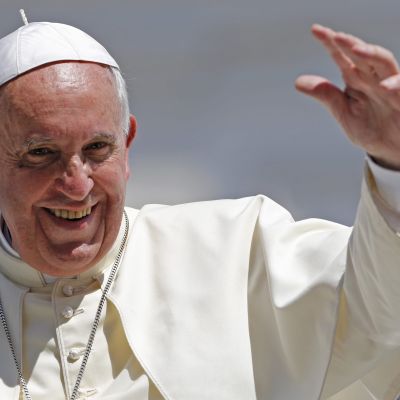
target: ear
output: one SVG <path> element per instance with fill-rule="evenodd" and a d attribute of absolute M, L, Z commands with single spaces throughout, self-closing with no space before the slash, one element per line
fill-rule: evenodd
<path fill-rule="evenodd" d="M 126 146 L 128 149 L 131 145 L 136 134 L 137 124 L 136 119 L 131 113 L 130 118 L 130 127 L 126 140 Z"/>
<path fill-rule="evenodd" d="M 136 119 L 133 115 L 130 115 L 130 128 L 128 134 L 126 138 L 126 143 L 125 164 L 125 177 L 127 181 L 129 177 L 130 176 L 129 157 L 129 150 L 131 146 L 136 134 L 136 130 L 137 126 Z"/>

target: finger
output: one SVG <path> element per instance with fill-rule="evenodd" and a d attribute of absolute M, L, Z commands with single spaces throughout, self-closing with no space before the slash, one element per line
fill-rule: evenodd
<path fill-rule="evenodd" d="M 353 49 L 354 54 L 360 59 L 366 60 L 365 62 L 373 67 L 376 71 L 381 80 L 389 77 L 398 73 L 399 71 L 399 66 L 392 52 L 382 47 L 377 45 L 367 44 L 356 44 Z"/>
<path fill-rule="evenodd" d="M 380 86 L 385 90 L 385 101 L 390 104 L 393 108 L 399 111 L 400 111 L 400 74 L 391 77 L 381 82 Z"/>
<path fill-rule="evenodd" d="M 323 77 L 311 75 L 304 75 L 296 78 L 295 86 L 297 90 L 314 98 L 319 101 L 329 109 L 336 118 L 340 119 L 340 116 L 344 115 L 348 110 L 348 99 L 344 92 L 342 91 L 332 83 Z"/>
<path fill-rule="evenodd" d="M 364 57 L 359 57 L 357 53 L 353 51 L 356 46 L 360 47 L 366 44 L 362 40 L 352 35 L 343 32 L 339 32 L 334 35 L 333 39 L 335 43 L 346 56 L 353 62 L 356 67 L 366 75 L 366 77 L 378 78 L 373 68 Z"/>
<path fill-rule="evenodd" d="M 336 32 L 328 28 L 318 24 L 314 24 L 311 29 L 313 34 L 322 44 L 328 52 L 334 61 L 343 72 L 353 67 L 354 65 L 350 58 L 346 56 L 342 50 L 335 44 L 334 39 Z"/>
<path fill-rule="evenodd" d="M 381 82 L 381 86 L 390 91 L 399 91 L 400 89 L 400 75 L 398 74 L 388 78 Z"/>

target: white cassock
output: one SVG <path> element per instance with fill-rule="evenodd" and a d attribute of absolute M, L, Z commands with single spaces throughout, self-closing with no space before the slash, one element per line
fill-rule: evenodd
<path fill-rule="evenodd" d="M 325 384 L 323 399 L 360 378 L 366 377 L 334 399 L 359 400 L 394 399 L 400 391 L 400 311 L 400 238 L 381 215 L 370 193 L 375 190 L 372 180 L 363 187 L 358 214 L 350 241 L 351 228 L 316 219 L 294 222 L 287 211 L 265 196 L 168 206 L 146 206 L 140 211 L 127 209 L 130 222 L 129 241 L 103 314 L 80 390 L 80 399 L 127 400 L 318 400 Z M 100 287 L 104 285 L 118 249 L 124 227 L 107 257 L 89 271 L 77 277 L 58 279 L 51 282 L 10 253 L 4 245 L 0 250 L 0 293 L 17 353 L 33 399 L 66 399 L 71 394 L 100 296 Z M 0 399 L 15 400 L 21 398 L 16 373 L 4 333 L 0 328 Z"/>

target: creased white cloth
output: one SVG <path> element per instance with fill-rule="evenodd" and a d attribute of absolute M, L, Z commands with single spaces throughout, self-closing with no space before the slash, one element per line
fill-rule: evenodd
<path fill-rule="evenodd" d="M 330 395 L 366 374 L 396 349 L 399 344 L 400 319 L 397 314 L 399 280 L 397 274 L 400 255 L 400 239 L 379 212 L 373 200 L 375 183 L 368 173 L 347 257 L 347 245 L 352 229 L 334 223 L 314 219 L 294 222 L 288 212 L 268 198 L 259 196 L 244 199 L 194 203 L 175 206 L 146 206 L 139 212 L 127 209 L 131 223 L 128 246 L 115 282 L 107 301 L 107 310 L 100 329 L 100 336 L 108 337 L 106 326 L 119 330 L 126 360 L 134 360 L 138 374 L 132 374 L 108 353 L 100 369 L 101 361 L 89 362 L 82 387 L 88 397 L 103 399 L 125 399 L 126 390 L 135 388 L 148 399 L 199 400 L 264 400 L 318 400 L 327 377 L 324 397 Z M 73 377 L 77 367 L 66 359 L 71 346 L 79 349 L 84 343 L 88 315 L 96 302 L 88 295 L 78 301 L 59 292 L 65 284 L 81 286 L 81 282 L 94 277 L 103 285 L 114 248 L 100 266 L 73 281 L 67 279 L 53 291 L 50 310 L 57 322 L 50 335 L 57 340 L 43 342 L 45 330 L 36 318 L 32 323 L 38 331 L 29 338 L 24 336 L 35 311 L 30 299 L 34 294 L 48 291 L 49 285 L 27 265 L 0 249 L 0 267 L 4 276 L 0 281 L 0 291 L 19 359 L 25 359 L 25 368 L 38 378 L 27 381 L 44 398 L 62 399 L 73 378 L 65 378 L 65 372 Z M 18 399 L 19 393 L 15 371 L 4 335 L 0 330 L 0 398 Z M 60 319 L 61 305 L 90 310 L 65 321 Z M 48 380 L 58 380 L 57 393 L 46 392 Z M 43 379 L 34 355 L 49 367 Z M 65 349 L 57 348 L 58 329 L 64 333 Z M 115 381 L 103 372 L 105 366 L 115 372 Z M 378 393 L 379 387 L 370 383 L 367 390 Z M 100 344 L 100 352 L 92 360 L 100 360 L 104 353 Z M 41 337 L 42 344 L 33 343 L 36 336 Z M 38 315 L 46 322 L 50 318 Z"/>

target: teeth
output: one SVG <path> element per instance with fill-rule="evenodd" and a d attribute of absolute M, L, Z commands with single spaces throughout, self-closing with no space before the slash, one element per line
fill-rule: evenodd
<path fill-rule="evenodd" d="M 91 207 L 82 210 L 76 211 L 67 210 L 63 209 L 49 209 L 50 212 L 57 217 L 60 218 L 71 220 L 79 219 L 86 216 L 91 214 Z"/>

